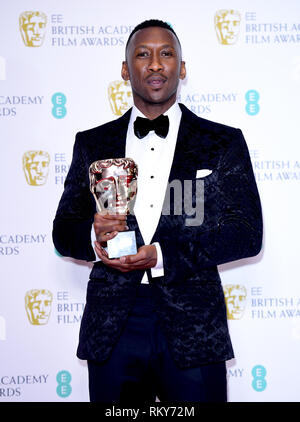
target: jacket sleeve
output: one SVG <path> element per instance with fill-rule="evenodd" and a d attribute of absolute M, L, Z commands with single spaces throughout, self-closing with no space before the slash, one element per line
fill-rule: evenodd
<path fill-rule="evenodd" d="M 75 141 L 71 165 L 64 185 L 64 191 L 60 200 L 53 224 L 53 228 L 52 235 L 55 248 L 61 255 L 81 260 L 92 261 L 96 258 L 91 242 L 91 230 L 94 218 L 95 208 L 95 202 L 89 189 L 88 162 L 83 148 L 81 144 L 84 139 L 82 133 L 77 133 Z"/>
<path fill-rule="evenodd" d="M 196 273 L 200 270 L 240 259 L 257 255 L 261 248 L 263 227 L 261 205 L 247 146 L 242 133 L 238 128 L 234 130 L 236 136 L 232 136 L 228 146 L 220 160 L 216 172 L 216 178 L 211 182 L 204 185 L 204 221 L 200 226 L 189 227 L 185 224 L 183 219 L 180 227 L 176 226 L 177 230 L 173 230 L 176 241 L 166 234 L 158 239 L 162 250 L 164 265 L 164 272 L 166 280 L 174 278 L 174 270 L 176 274 L 176 278 L 183 279 Z M 172 224 L 170 219 L 168 234 L 172 233 L 171 229 Z"/>

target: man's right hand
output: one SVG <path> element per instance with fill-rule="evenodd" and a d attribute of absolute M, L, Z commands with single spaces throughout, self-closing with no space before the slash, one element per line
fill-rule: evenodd
<path fill-rule="evenodd" d="M 124 231 L 128 230 L 127 223 L 127 216 L 123 214 L 112 215 L 108 214 L 104 214 L 96 213 L 94 216 L 94 229 L 97 241 L 99 242 L 101 246 L 106 246 L 106 242 L 116 236 L 118 232 Z"/>

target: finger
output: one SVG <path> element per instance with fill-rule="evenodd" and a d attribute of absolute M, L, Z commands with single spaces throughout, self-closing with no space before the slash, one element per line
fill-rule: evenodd
<path fill-rule="evenodd" d="M 138 254 L 134 254 L 136 255 L 129 255 L 120 257 L 120 260 L 121 264 L 133 265 L 142 264 L 148 261 L 144 258 L 146 257 L 142 257 Z"/>
<path fill-rule="evenodd" d="M 122 260 L 122 256 L 120 259 L 120 264 L 118 265 L 118 269 L 123 272 L 125 272 L 143 269 L 151 268 L 152 266 L 151 264 L 150 266 L 148 261 L 141 261 L 133 263 L 127 263 Z"/>
<path fill-rule="evenodd" d="M 112 238 L 116 237 L 119 232 L 118 231 L 114 231 L 110 233 L 101 233 L 101 234 L 97 236 L 99 243 L 105 243 L 109 240 L 114 239 Z"/>
<path fill-rule="evenodd" d="M 99 242 L 95 241 L 94 244 L 96 253 L 98 254 L 99 258 L 103 260 L 104 259 L 108 259 L 108 255 L 105 249 L 101 246 Z"/>
<path fill-rule="evenodd" d="M 102 247 L 101 246 L 99 242 L 95 241 L 94 243 L 95 247 L 95 249 L 99 257 L 103 262 L 104 263 L 109 266 L 118 269 L 122 270 L 120 269 L 123 267 L 119 259 L 109 259 L 109 257 L 107 251 Z"/>
<path fill-rule="evenodd" d="M 104 264 L 119 271 L 123 272 L 127 272 L 131 270 L 132 269 L 131 266 L 121 264 L 120 260 L 118 259 L 109 259 L 107 255 L 107 253 L 105 257 L 104 253 L 102 256 L 103 258 L 102 260 Z"/>
<path fill-rule="evenodd" d="M 126 223 L 126 221 L 121 222 L 115 220 L 113 223 L 113 221 L 109 223 L 108 222 L 102 223 L 94 223 L 94 230 L 101 234 L 104 233 L 118 231 L 124 231 L 129 229 Z"/>
<path fill-rule="evenodd" d="M 98 234 L 105 231 L 106 232 L 111 232 L 117 230 L 121 231 L 126 224 L 126 216 L 121 216 L 120 219 L 116 216 L 102 216 L 98 214 L 94 214 L 94 221 L 93 223 L 94 229 L 98 231 Z"/>
<path fill-rule="evenodd" d="M 126 264 L 136 268 L 136 269 L 141 268 L 150 268 L 156 265 L 157 259 L 156 248 L 152 245 L 147 245 L 149 246 L 144 246 L 140 247 L 137 253 L 132 255 L 128 255 L 120 258 L 120 260 L 122 264 Z"/>
<path fill-rule="evenodd" d="M 147 262 L 149 257 L 148 256 L 145 249 L 144 248 L 140 248 L 136 254 L 128 255 L 120 258 L 120 259 L 122 258 L 121 262 L 123 263 L 130 264 L 142 263 Z"/>
<path fill-rule="evenodd" d="M 109 229 L 110 233 L 112 231 L 125 231 L 129 230 L 129 228 L 126 223 L 127 222 L 125 222 L 121 223 L 116 225 L 117 224 L 112 225 L 110 231 Z"/>
<path fill-rule="evenodd" d="M 96 237 L 97 241 L 101 243 L 106 242 L 109 240 L 113 239 L 118 233 L 119 232 L 123 232 L 129 230 L 128 226 L 122 226 L 118 225 L 114 226 L 103 226 L 99 227 L 95 225 L 94 226 L 94 230 Z"/>
<path fill-rule="evenodd" d="M 98 220 L 104 219 L 107 220 L 117 220 L 124 221 L 127 219 L 127 215 L 125 214 L 110 214 L 106 212 L 104 213 L 96 213 L 94 216 L 95 219 Z"/>

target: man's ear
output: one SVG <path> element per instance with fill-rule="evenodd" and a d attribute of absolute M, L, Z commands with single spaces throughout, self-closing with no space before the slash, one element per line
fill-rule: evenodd
<path fill-rule="evenodd" d="M 179 78 L 183 80 L 186 76 L 186 71 L 185 62 L 183 61 L 181 61 L 181 66 Z"/>
<path fill-rule="evenodd" d="M 121 75 L 123 79 L 123 80 L 127 81 L 130 80 L 128 68 L 127 62 L 125 61 L 123 61 L 122 64 Z"/>

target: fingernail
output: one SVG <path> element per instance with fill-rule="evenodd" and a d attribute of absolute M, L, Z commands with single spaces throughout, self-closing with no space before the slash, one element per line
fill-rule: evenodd
<path fill-rule="evenodd" d="M 122 256 L 124 257 L 120 257 L 120 262 L 123 263 L 121 264 L 126 263 L 126 257 Z"/>
<path fill-rule="evenodd" d="M 129 230 L 129 228 L 126 224 L 125 229 L 125 230 Z"/>

